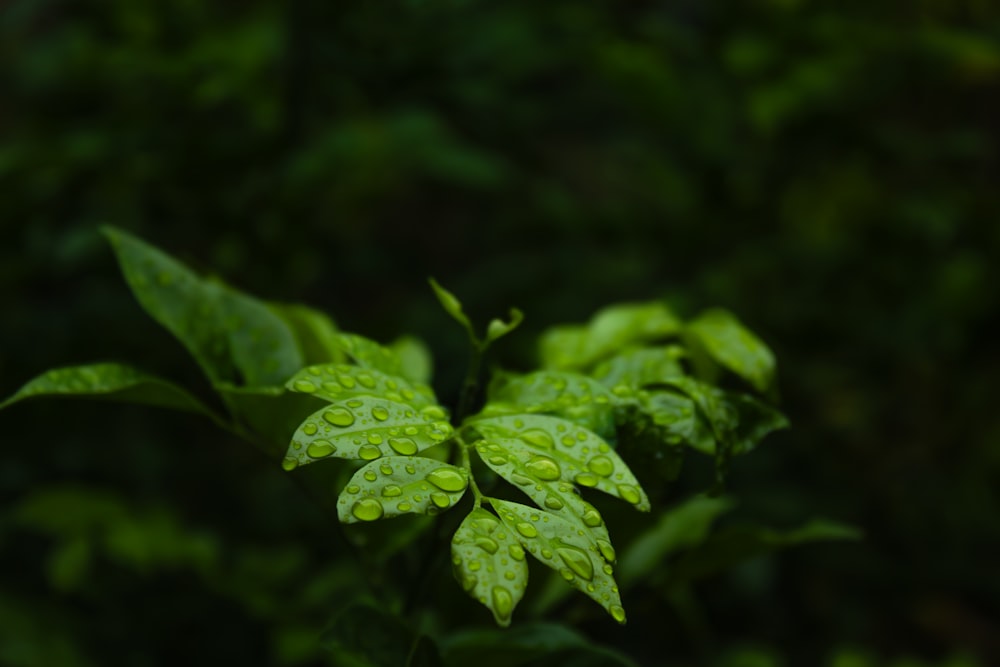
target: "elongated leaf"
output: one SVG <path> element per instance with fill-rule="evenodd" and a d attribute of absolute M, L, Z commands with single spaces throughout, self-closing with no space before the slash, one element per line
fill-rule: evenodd
<path fill-rule="evenodd" d="M 481 413 L 488 416 L 519 413 L 542 413 L 556 415 L 580 425 L 602 435 L 614 435 L 614 407 L 621 399 L 597 381 L 580 374 L 554 371 L 540 371 L 517 377 L 498 375 L 490 387 L 488 404 Z"/>
<path fill-rule="evenodd" d="M 391 376 L 400 376 L 402 372 L 402 361 L 395 351 L 372 340 L 357 334 L 342 333 L 337 335 L 337 343 L 341 350 L 349 356 L 357 366 L 369 369 L 376 370 Z"/>
<path fill-rule="evenodd" d="M 418 412 L 413 406 L 379 398 L 361 396 L 327 406 L 308 417 L 296 430 L 282 465 L 287 470 L 329 457 L 366 460 L 370 461 L 385 456 L 401 455 L 409 456 L 446 440 L 454 430 L 446 420 L 444 410 L 437 406 L 429 406 Z"/>
<path fill-rule="evenodd" d="M 264 303 L 214 281 L 204 280 L 181 263 L 154 247 L 120 230 L 103 228 L 115 251 L 126 281 L 139 302 L 146 311 L 185 345 L 212 381 L 257 386 L 280 385 L 304 364 L 294 335 L 288 325 Z"/>
<path fill-rule="evenodd" d="M 523 312 L 515 308 L 510 309 L 509 321 L 505 322 L 499 319 L 492 319 L 488 325 L 486 335 L 483 344 L 489 345 L 498 339 L 508 334 L 517 328 L 522 322 L 524 318 Z"/>
<path fill-rule="evenodd" d="M 704 312 L 687 324 L 687 332 L 697 338 L 711 357 L 721 365 L 747 380 L 759 391 L 764 392 L 770 387 L 774 379 L 775 365 L 774 356 L 768 347 L 750 331 L 730 312 L 718 309 L 712 309 Z"/>
<path fill-rule="evenodd" d="M 646 495 L 628 467 L 603 439 L 593 432 L 558 417 L 526 415 L 493 417 L 474 421 L 471 425 L 488 441 L 507 440 L 507 446 L 533 476 L 544 481 L 560 480 L 599 490 L 623 499 L 642 511 L 648 511 L 650 506 Z"/>
<path fill-rule="evenodd" d="M 28 398 L 61 396 L 70 397 L 96 398 L 161 407 L 210 415 L 211 411 L 189 393 L 174 384 L 126 365 L 115 363 L 99 363 L 51 370 L 29 381 L 14 394 L 0 405 L 1 409 Z"/>
<path fill-rule="evenodd" d="M 312 365 L 339 362 L 344 362 L 344 353 L 337 340 L 338 331 L 332 319 L 324 313 L 313 308 L 299 304 L 270 303 L 270 307 L 281 316 L 291 329 L 299 345 L 302 355 L 304 365 Z"/>
<path fill-rule="evenodd" d="M 714 498 L 698 496 L 665 513 L 656 524 L 648 529 L 630 545 L 623 556 L 619 569 L 619 579 L 624 590 L 638 582 L 655 569 L 663 566 L 664 558 L 678 551 L 698 545 L 705 539 L 712 524 L 716 518 L 733 507 L 734 503 L 726 498 Z"/>
<path fill-rule="evenodd" d="M 495 515 L 482 508 L 476 507 L 468 514 L 453 536 L 451 548 L 455 576 L 466 592 L 490 609 L 499 625 L 506 627 L 510 624 L 513 611 L 523 596 L 528 582 L 528 570 L 524 550 L 519 543 L 514 531 L 504 527 Z"/>
<path fill-rule="evenodd" d="M 353 397 L 368 396 L 385 398 L 394 402 L 407 404 L 419 409 L 436 404 L 436 399 L 430 387 L 417 383 L 411 383 L 400 377 L 388 375 L 378 370 L 343 364 L 325 364 L 305 368 L 296 373 L 286 384 L 288 389 L 295 392 L 309 394 L 331 402 L 342 401 Z"/>
<path fill-rule="evenodd" d="M 374 521 L 383 518 L 391 518 L 404 514 L 424 514 L 435 515 L 450 508 L 461 499 L 469 484 L 468 473 L 463 469 L 429 458 L 406 456 L 387 456 L 365 465 L 356 472 L 340 495 L 338 502 L 338 515 L 341 522 L 348 523 Z"/>
<path fill-rule="evenodd" d="M 572 523 L 554 514 L 516 503 L 490 498 L 490 502 L 505 525 L 531 555 L 547 566 L 557 571 L 567 582 L 599 603 L 620 623 L 624 623 L 626 618 L 611 565 L 604 560 L 598 548 L 586 531 L 579 529 Z"/>
<path fill-rule="evenodd" d="M 425 343 L 417 337 L 411 336 L 402 336 L 393 342 L 389 348 L 399 357 L 401 363 L 400 374 L 403 378 L 415 383 L 428 384 L 432 380 L 433 362 L 430 351 Z"/>
<path fill-rule="evenodd" d="M 524 445 L 519 441 L 501 438 L 477 441 L 475 445 L 480 458 L 492 469 L 531 498 L 538 506 L 563 518 L 590 534 L 606 560 L 614 564 L 616 556 L 604 520 L 596 509 L 579 495 L 578 489 L 565 481 L 539 478 L 537 465 L 540 459 L 530 457 L 526 463 L 520 452 Z M 553 477 L 547 467 L 542 465 L 543 477 Z M 528 469 L 529 464 L 536 464 L 535 468 Z"/>
<path fill-rule="evenodd" d="M 429 282 L 435 294 L 443 308 L 451 317 L 465 328 L 471 340 L 476 341 L 477 339 L 470 321 L 464 312 L 462 305 L 458 298 L 452 293 L 443 287 L 432 278 L 430 278 Z"/>
<path fill-rule="evenodd" d="M 657 383 L 669 378 L 683 375 L 684 371 L 680 361 L 686 354 L 683 348 L 673 345 L 633 349 L 619 354 L 596 366 L 592 376 L 608 387 L 612 388 L 622 386 L 637 390 L 651 384 Z"/>
<path fill-rule="evenodd" d="M 649 342 L 679 333 L 682 324 L 665 305 L 659 302 L 619 304 L 598 311 L 586 325 L 569 325 L 552 328 L 545 332 L 540 340 L 540 353 L 543 366 L 550 369 L 563 370 L 583 369 L 633 343 Z"/>

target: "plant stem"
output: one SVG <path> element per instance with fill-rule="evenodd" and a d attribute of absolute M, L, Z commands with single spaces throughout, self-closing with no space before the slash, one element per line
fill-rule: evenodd
<path fill-rule="evenodd" d="M 474 341 L 470 354 L 469 367 L 460 392 L 459 400 L 454 418 L 455 423 L 460 424 L 471 411 L 479 388 L 479 377 L 484 348 Z"/>

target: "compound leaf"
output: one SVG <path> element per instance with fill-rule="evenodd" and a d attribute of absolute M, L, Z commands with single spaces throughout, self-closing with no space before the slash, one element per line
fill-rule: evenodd
<path fill-rule="evenodd" d="M 374 521 L 383 518 L 391 518 L 404 514 L 423 514 L 434 515 L 449 509 L 461 499 L 469 484 L 468 473 L 463 469 L 433 459 L 407 456 L 386 456 L 365 465 L 356 472 L 340 495 L 338 501 L 338 515 L 341 522 L 349 523 Z"/>
<path fill-rule="evenodd" d="M 411 383 L 398 376 L 388 375 L 378 370 L 344 364 L 324 364 L 305 368 L 296 373 L 285 385 L 291 391 L 312 395 L 331 402 L 336 402 L 359 396 L 371 396 L 384 398 L 399 403 L 404 403 L 419 409 L 436 404 L 436 399 L 430 387 L 419 383 Z"/>
<path fill-rule="evenodd" d="M 402 455 L 409 456 L 446 440 L 454 432 L 443 409 L 437 406 L 428 406 L 419 411 L 411 405 L 369 396 L 358 396 L 323 408 L 309 416 L 296 430 L 283 462 L 283 467 L 287 470 L 322 459 L 333 457 L 371 461 L 384 456 Z"/>
<path fill-rule="evenodd" d="M 523 466 L 533 477 L 543 481 L 560 480 L 599 490 L 622 499 L 644 512 L 650 509 L 649 500 L 629 468 L 602 438 L 593 432 L 561 418 L 542 415 L 523 414 L 478 419 L 470 423 L 480 435 L 489 441 L 506 440 L 512 455 L 519 459 Z"/>
<path fill-rule="evenodd" d="M 26 399 L 45 396 L 56 396 L 96 398 L 148 405 L 210 415 L 211 411 L 198 400 L 177 385 L 129 366 L 116 363 L 98 363 L 51 370 L 30 380 L 13 395 L 0 405 L 0 409 Z"/>
<path fill-rule="evenodd" d="M 183 343 L 212 381 L 252 385 L 279 385 L 304 364 L 293 332 L 283 319 L 262 302 L 217 282 L 203 279 L 171 256 L 120 230 L 107 227 L 103 230 L 114 249 L 127 284 L 145 311 Z"/>
<path fill-rule="evenodd" d="M 687 324 L 686 330 L 702 344 L 709 355 L 719 364 L 747 380 L 760 392 L 766 392 L 773 382 L 775 370 L 774 356 L 768 347 L 739 321 L 732 313 L 719 309 L 713 309 L 704 312 Z"/>
<path fill-rule="evenodd" d="M 565 325 L 551 328 L 542 335 L 539 345 L 542 364 L 547 368 L 561 370 L 585 369 L 605 357 L 634 343 L 649 342 L 679 333 L 681 329 L 681 323 L 665 305 L 659 302 L 617 304 L 598 311 L 586 325 Z"/>
<path fill-rule="evenodd" d="M 604 560 L 598 548 L 586 531 L 580 529 L 572 523 L 554 514 L 512 502 L 489 498 L 490 502 L 507 528 L 531 555 L 547 566 L 557 571 L 567 582 L 599 603 L 620 623 L 625 623 L 625 612 L 622 606 L 612 566 Z"/>
<path fill-rule="evenodd" d="M 504 527 L 497 517 L 483 508 L 476 507 L 467 515 L 453 536 L 451 546 L 454 575 L 465 591 L 490 609 L 499 626 L 507 627 L 510 623 L 513 610 L 524 595 L 529 575 L 524 551 L 514 531 Z"/>

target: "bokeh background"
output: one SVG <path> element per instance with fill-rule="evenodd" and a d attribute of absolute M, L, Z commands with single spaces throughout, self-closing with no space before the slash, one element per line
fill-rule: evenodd
<path fill-rule="evenodd" d="M 467 357 L 461 334 L 434 304 L 425 279 L 432 274 L 462 298 L 479 322 L 519 305 L 528 316 L 522 331 L 501 347 L 499 360 L 515 369 L 532 366 L 534 336 L 551 324 L 582 320 L 610 301 L 664 298 L 685 316 L 712 305 L 732 309 L 775 349 L 784 407 L 794 425 L 735 466 L 731 483 L 746 516 L 782 528 L 819 515 L 858 525 L 864 541 L 790 549 L 698 584 L 698 632 L 661 607 L 646 608 L 643 633 L 598 622 L 583 629 L 647 665 L 1000 665 L 1000 345 L 1000 7 L 989 0 L 668 2 L 431 0 L 242 2 L 8 0 L 0 5 L 0 389 L 5 396 L 48 367 L 100 360 L 126 360 L 202 389 L 194 362 L 139 310 L 96 229 L 114 223 L 258 296 L 322 307 L 344 328 L 386 341 L 405 331 L 426 338 L 437 358 L 439 395 L 453 397 Z M 12 665 L 325 664 L 317 639 L 358 577 L 326 537 L 328 518 L 308 504 L 275 465 L 198 418 L 98 402 L 25 403 L 0 414 L 0 663 Z M 466 623 L 490 620 L 469 601 Z"/>

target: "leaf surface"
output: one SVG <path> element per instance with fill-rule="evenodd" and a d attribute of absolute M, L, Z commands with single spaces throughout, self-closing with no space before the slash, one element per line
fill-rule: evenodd
<path fill-rule="evenodd" d="M 760 392 L 767 391 L 773 383 L 775 368 L 774 356 L 768 347 L 730 312 L 719 309 L 712 309 L 704 312 L 687 324 L 687 332 L 697 338 L 711 357 L 722 366 L 747 380 Z"/>
<path fill-rule="evenodd" d="M 407 456 L 387 456 L 371 462 L 357 470 L 338 498 L 338 516 L 342 523 L 369 522 L 384 518 L 391 518 L 404 514 L 425 514 L 434 515 L 449 509 L 461 499 L 469 485 L 468 473 L 463 469 L 433 459 Z"/>
<path fill-rule="evenodd" d="M 305 368 L 296 373 L 286 384 L 288 390 L 315 396 L 331 402 L 335 402 L 361 396 L 380 397 L 399 403 L 404 403 L 419 409 L 436 404 L 436 399 L 430 387 L 419 383 L 411 383 L 401 377 L 389 375 L 378 370 L 344 364 L 324 364 Z"/>

